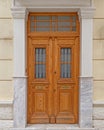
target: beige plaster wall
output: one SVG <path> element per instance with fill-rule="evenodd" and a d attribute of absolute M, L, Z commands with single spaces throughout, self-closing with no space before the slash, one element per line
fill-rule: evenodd
<path fill-rule="evenodd" d="M 13 22 L 10 7 L 11 9 L 11 6 L 12 0 L 0 0 L 0 101 L 9 100 L 13 100 L 13 86 L 12 82 L 13 72 Z"/>
<path fill-rule="evenodd" d="M 93 72 L 94 82 L 93 86 L 94 90 L 94 100 L 104 100 L 104 0 L 94 0 L 94 5 L 95 3 L 96 10 L 94 18 L 94 23 L 93 38 Z"/>
<path fill-rule="evenodd" d="M 13 21 L 10 8 L 11 8 L 12 0 L 0 0 L 0 101 L 5 100 L 12 100 L 13 98 L 13 83 L 12 79 L 13 75 Z M 93 72 L 94 82 L 93 86 L 94 90 L 94 100 L 104 100 L 104 0 L 94 0 L 94 5 L 95 3 L 96 10 L 94 18 L 94 23 L 93 42 Z"/>

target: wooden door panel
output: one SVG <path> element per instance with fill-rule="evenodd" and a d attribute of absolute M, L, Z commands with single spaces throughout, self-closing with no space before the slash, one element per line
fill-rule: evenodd
<path fill-rule="evenodd" d="M 76 55 L 78 49 L 76 46 L 76 38 L 70 38 L 72 39 L 65 38 L 67 39 L 60 38 L 56 38 L 55 43 L 55 50 L 56 54 L 55 58 L 55 70 L 57 70 L 55 75 L 54 77 L 55 89 L 56 91 L 55 98 L 54 102 L 58 102 L 53 105 L 55 105 L 55 109 L 56 113 L 55 112 L 56 118 L 56 123 L 62 123 L 60 124 L 67 123 L 65 124 L 73 123 L 77 123 L 78 119 L 78 84 L 78 77 L 76 77 L 76 75 L 78 72 L 78 68 L 76 63 L 76 59 L 78 59 L 78 55 Z M 70 75 L 67 74 L 69 74 L 68 71 L 70 71 Z M 63 66 L 63 67 L 60 66 L 64 65 Z M 69 67 L 70 65 L 70 69 Z"/>
<path fill-rule="evenodd" d="M 75 121 L 74 115 L 73 112 L 74 114 L 73 109 L 73 102 L 74 104 L 73 97 L 74 94 L 73 87 L 68 86 L 70 85 L 65 86 L 67 85 L 61 85 L 63 86 L 59 86 L 58 89 L 58 95 L 57 93 L 58 97 L 58 109 L 56 119 L 56 123 L 74 123 Z"/>
<path fill-rule="evenodd" d="M 59 112 L 72 112 L 73 104 L 73 97 L 74 91 L 73 93 L 73 88 L 70 88 L 70 86 L 59 86 L 61 87 L 57 89 L 59 89 L 58 92 L 59 108 Z M 64 87 L 65 87 L 65 88 L 64 89 Z M 66 87 L 67 87 L 67 88 L 66 89 Z"/>
<path fill-rule="evenodd" d="M 64 37 L 44 37 L 40 38 L 32 38 L 29 43 L 29 64 L 28 75 L 29 75 L 28 82 L 28 123 L 51 123 L 68 124 L 77 123 L 78 121 L 78 89 L 79 59 L 79 54 L 78 50 L 79 48 L 78 41 L 78 37 L 70 37 L 72 38 Z M 41 76 L 40 69 L 39 72 L 37 73 L 36 65 L 40 65 L 41 64 L 45 64 L 47 68 L 43 69 L 46 72 L 45 76 Z M 43 53 L 39 53 L 41 52 L 45 52 L 45 62 L 41 57 Z M 35 59 L 40 56 L 39 61 Z M 39 49 L 41 51 L 37 53 L 36 54 L 36 50 L 38 52 Z M 37 77 L 36 72 L 37 74 L 40 73 Z M 42 68 L 41 71 L 43 74 Z"/>
<path fill-rule="evenodd" d="M 33 100 L 33 105 L 32 103 L 33 108 L 33 112 L 31 120 L 31 124 L 32 122 L 35 123 L 49 123 L 49 120 L 48 113 L 49 115 L 48 110 L 49 106 L 48 101 L 49 103 L 48 98 L 49 100 L 49 95 L 47 90 L 38 90 L 34 92 L 33 92 L 32 96 Z"/>
<path fill-rule="evenodd" d="M 29 43 L 29 49 L 30 47 L 29 56 L 29 64 L 30 66 L 28 71 L 29 75 L 28 84 L 28 96 L 29 94 L 28 101 L 28 123 L 49 123 L 51 111 L 50 113 L 51 104 L 50 101 L 51 93 L 50 78 L 49 76 L 51 65 L 49 66 L 50 61 L 51 63 L 51 58 L 49 56 L 50 49 L 49 42 L 50 42 L 48 38 L 35 38 L 37 39 L 32 38 Z M 45 65 L 45 69 L 44 67 Z"/>

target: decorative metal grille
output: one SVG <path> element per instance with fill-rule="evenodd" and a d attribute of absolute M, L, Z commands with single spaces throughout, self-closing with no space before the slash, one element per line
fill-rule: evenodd
<path fill-rule="evenodd" d="M 61 70 L 60 69 L 61 72 L 61 78 L 70 78 L 71 76 L 71 49 L 69 48 L 61 48 L 61 60 L 60 58 L 61 62 L 60 64 L 61 68 L 60 66 Z"/>
<path fill-rule="evenodd" d="M 45 78 L 46 76 L 46 49 L 44 48 L 36 48 L 35 51 L 35 78 Z"/>

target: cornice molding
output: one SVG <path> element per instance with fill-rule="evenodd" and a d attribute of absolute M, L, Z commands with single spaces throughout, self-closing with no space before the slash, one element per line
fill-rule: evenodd
<path fill-rule="evenodd" d="M 94 15 L 95 9 L 94 7 L 90 7 L 88 8 L 80 8 L 78 12 L 79 18 L 80 19 L 93 19 Z"/>
<path fill-rule="evenodd" d="M 18 7 L 15 7 L 11 8 L 13 18 L 16 19 L 25 19 L 28 13 L 27 9 L 22 7 L 23 8 Z"/>
<path fill-rule="evenodd" d="M 80 7 L 79 8 L 77 7 L 70 7 L 72 8 L 68 7 L 66 8 L 62 7 L 58 8 L 53 7 L 49 8 L 45 7 L 47 8 L 39 8 L 41 7 L 37 8 L 39 7 L 35 8 L 36 7 L 32 8 L 34 7 L 30 8 L 32 7 L 27 8 L 21 7 L 15 7 L 11 8 L 13 18 L 16 19 L 25 19 L 27 16 L 30 10 L 30 12 L 38 12 L 40 11 L 43 12 L 48 12 L 46 11 L 50 12 L 54 12 L 52 11 L 58 12 L 62 12 L 63 9 L 63 12 L 78 12 L 79 18 L 80 19 L 92 19 L 94 16 L 95 8 L 93 7 L 82 7 L 84 8 Z"/>
<path fill-rule="evenodd" d="M 63 0 L 60 0 L 60 4 L 58 0 L 56 3 L 56 6 L 55 4 L 55 0 L 51 1 L 53 0 L 48 0 L 48 1 L 48 3 L 46 3 L 47 0 L 38 0 L 39 1 L 35 2 L 37 0 L 32 1 L 33 0 L 13 0 L 13 6 L 11 10 L 12 10 L 12 14 L 14 19 L 22 19 L 27 18 L 28 12 L 78 12 L 79 16 L 79 19 L 91 19 L 93 18 L 95 9 L 93 5 L 93 0 L 72 0 L 64 2 L 64 4 L 62 4 L 63 2 Z M 52 3 L 53 1 L 53 5 Z"/>

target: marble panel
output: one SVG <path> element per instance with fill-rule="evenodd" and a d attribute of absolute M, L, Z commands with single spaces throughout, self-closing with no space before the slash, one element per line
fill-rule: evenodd
<path fill-rule="evenodd" d="M 22 127 L 22 128 L 26 126 L 27 120 L 27 98 L 26 100 L 27 94 L 27 82 L 26 77 L 15 77 L 14 80 L 14 116 L 15 114 L 14 119 L 14 125 L 15 129 L 17 127 Z"/>
<path fill-rule="evenodd" d="M 0 120 L 0 130 L 6 130 L 8 128 L 13 128 L 13 120 Z"/>
<path fill-rule="evenodd" d="M 80 95 L 79 99 L 80 97 L 79 106 L 80 104 L 79 109 L 80 109 L 79 114 L 79 119 L 80 127 L 83 128 L 92 128 L 92 82 L 93 84 L 92 80 L 92 76 L 91 78 L 89 77 L 81 77 L 80 80 L 80 94 L 78 95 Z"/>
<path fill-rule="evenodd" d="M 102 129 L 100 128 L 104 129 L 104 120 L 94 120 L 93 123 L 93 125 L 95 128 Z"/>
<path fill-rule="evenodd" d="M 93 111 L 93 120 L 104 120 L 104 101 L 102 100 L 98 100 L 100 101 L 95 101 L 93 107 L 94 108 Z"/>
<path fill-rule="evenodd" d="M 104 107 L 95 107 L 93 110 L 93 119 L 96 120 L 104 120 Z"/>
<path fill-rule="evenodd" d="M 11 100 L 11 102 L 7 102 L 6 100 L 6 102 L 2 101 L 1 103 L 0 101 L 0 120 L 13 120 L 13 104 Z"/>

